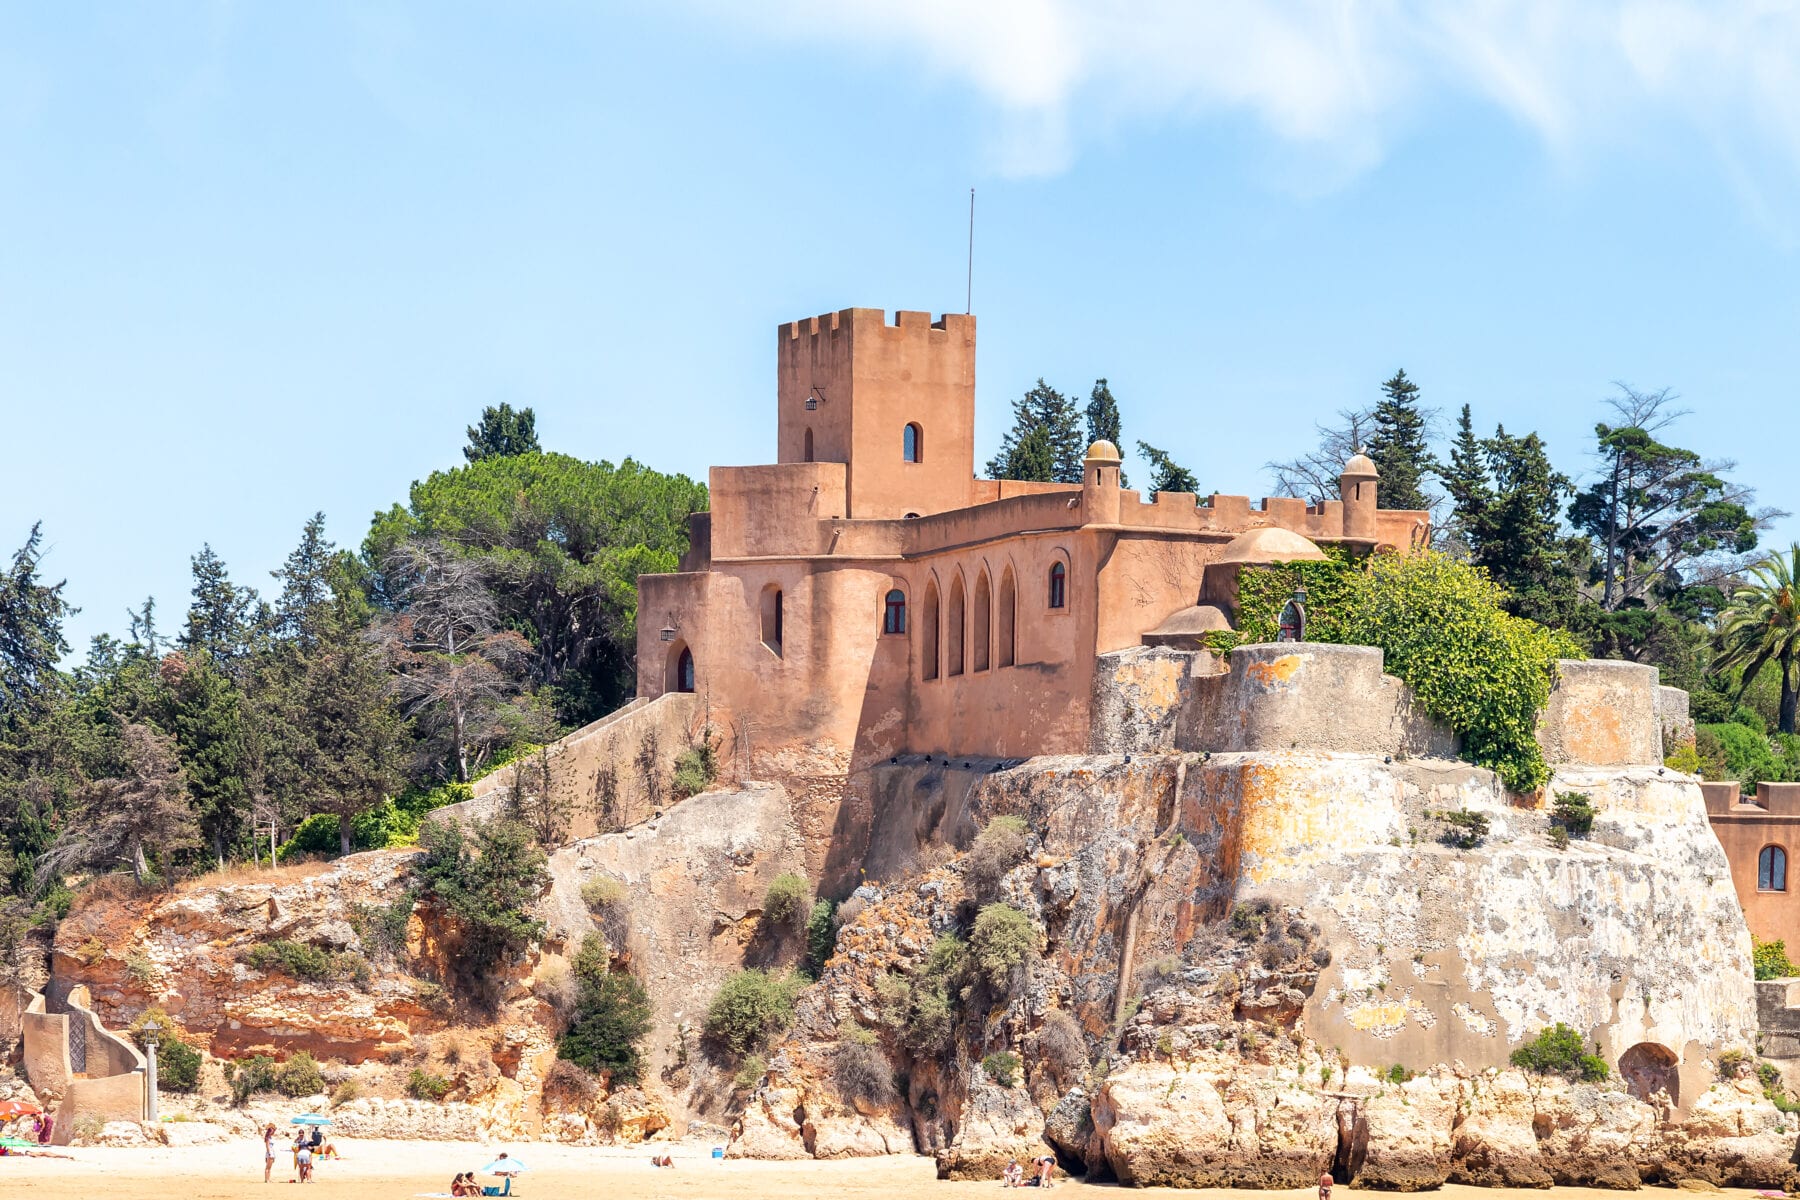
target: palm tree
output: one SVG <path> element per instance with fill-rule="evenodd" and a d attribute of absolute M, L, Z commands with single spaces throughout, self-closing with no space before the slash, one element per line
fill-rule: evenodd
<path fill-rule="evenodd" d="M 1800 695 L 1794 672 L 1795 659 L 1800 656 L 1800 595 L 1795 586 L 1800 577 L 1800 542 L 1783 555 L 1775 553 L 1752 569 L 1749 581 L 1735 589 L 1730 605 L 1723 614 L 1717 641 L 1720 652 L 1714 663 L 1715 668 L 1741 667 L 1739 697 L 1771 659 L 1779 664 L 1781 675 L 1779 729 L 1785 733 L 1796 733 L 1796 710 Z"/>

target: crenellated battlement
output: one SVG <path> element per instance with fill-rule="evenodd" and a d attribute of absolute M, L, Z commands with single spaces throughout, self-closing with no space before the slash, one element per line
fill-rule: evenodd
<path fill-rule="evenodd" d="M 888 337 L 941 335 L 943 340 L 955 335 L 972 336 L 976 320 L 972 314 L 945 313 L 934 320 L 928 311 L 894 310 L 890 323 L 887 310 L 853 307 L 779 325 L 778 338 L 784 354 L 790 352 L 787 344 L 822 338 L 831 339 L 855 330 L 868 334 L 883 333 Z"/>

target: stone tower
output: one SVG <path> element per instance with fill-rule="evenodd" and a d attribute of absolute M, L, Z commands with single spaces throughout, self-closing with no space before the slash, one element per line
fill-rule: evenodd
<path fill-rule="evenodd" d="M 852 308 L 778 327 L 778 463 L 837 462 L 847 466 L 847 518 L 887 519 L 929 515 L 969 505 L 974 469 L 975 318 L 949 313 L 932 322 L 929 312 L 897 311 L 890 325 L 883 310 Z"/>

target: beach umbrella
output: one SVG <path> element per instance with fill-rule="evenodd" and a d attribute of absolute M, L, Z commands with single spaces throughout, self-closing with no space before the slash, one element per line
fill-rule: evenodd
<path fill-rule="evenodd" d="M 296 1125 L 320 1126 L 332 1124 L 331 1119 L 322 1115 L 314 1113 L 307 1113 L 293 1117 L 290 1123 Z"/>
<path fill-rule="evenodd" d="M 16 1100 L 0 1101 L 0 1121 L 10 1120 L 24 1116 L 39 1114 L 43 1111 L 39 1106 L 28 1102 Z"/>
<path fill-rule="evenodd" d="M 482 1169 L 483 1173 L 500 1176 L 517 1175 L 526 1171 L 527 1167 L 519 1160 L 506 1156 L 502 1156 Z"/>

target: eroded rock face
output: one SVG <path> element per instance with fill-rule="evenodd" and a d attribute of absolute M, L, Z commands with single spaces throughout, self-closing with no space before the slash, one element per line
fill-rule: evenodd
<path fill-rule="evenodd" d="M 1750 1083 L 1715 1081 L 1714 1055 L 1753 1041 L 1748 941 L 1695 784 L 1648 768 L 1564 767 L 1551 788 L 1586 793 L 1600 814 L 1591 837 L 1557 849 L 1543 807 L 1520 807 L 1482 769 L 1357 754 L 1268 753 L 1048 759 L 947 771 L 912 763 L 877 769 L 870 785 L 922 847 L 910 853 L 892 829 L 873 843 L 885 862 L 930 864 L 929 840 L 963 844 L 994 815 L 1020 816 L 1029 830 L 1029 851 L 990 897 L 967 894 L 962 859 L 857 891 L 823 980 L 803 998 L 794 1028 L 739 1127 L 732 1153 L 753 1156 L 817 1154 L 818 1130 L 844 1123 L 836 1144 L 876 1144 L 819 1101 L 824 1056 L 849 1025 L 876 1032 L 893 1065 L 907 1076 L 914 1147 L 936 1155 L 942 1175 L 993 1178 L 1007 1159 L 1053 1146 L 1066 1165 L 1144 1185 L 1304 1187 L 1326 1170 L 1364 1186 L 1419 1191 L 1449 1181 L 1526 1187 L 1564 1183 L 1619 1187 L 1684 1178 L 1781 1187 L 1793 1178 L 1794 1128 Z M 1013 905 L 1036 927 L 1039 946 L 1002 990 L 958 978 L 956 1033 L 942 1048 L 921 1047 L 893 996 L 921 984 L 934 940 L 967 931 L 981 901 Z M 1614 1070 L 1603 1085 L 1526 1075 L 1506 1065 L 1513 1048 L 1556 1020 L 1578 1029 Z M 1074 1073 L 1045 1050 L 1050 1019 L 1061 1012 L 1085 1038 L 1085 1060 Z M 1021 1086 L 996 1088 L 977 1064 L 996 1050 L 1023 1056 Z M 1473 838 L 1445 812 L 1479 813 Z"/>

